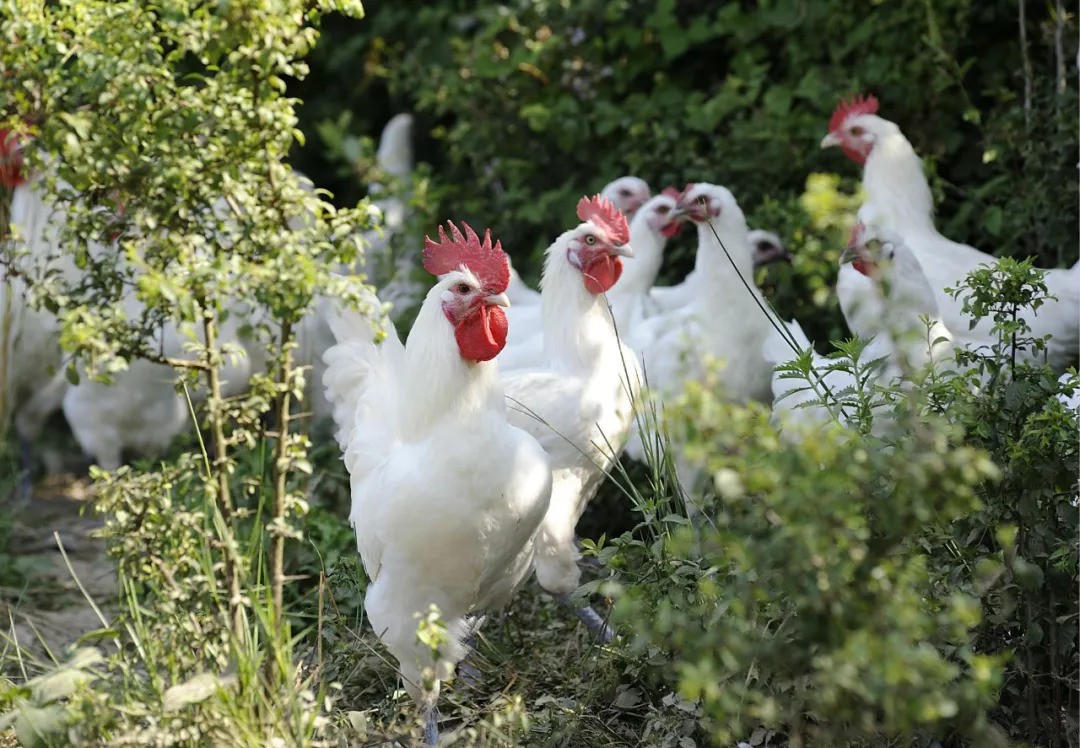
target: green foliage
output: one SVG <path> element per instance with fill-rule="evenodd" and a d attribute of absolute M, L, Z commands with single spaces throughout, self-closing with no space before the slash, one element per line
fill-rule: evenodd
<path fill-rule="evenodd" d="M 674 475 L 653 483 L 654 497 L 634 501 L 644 517 L 639 528 L 615 541 L 613 562 L 624 594 L 616 610 L 637 634 L 635 645 L 659 681 L 676 683 L 684 697 L 701 700 L 711 730 L 721 742 L 739 738 L 754 728 L 769 734 L 783 733 L 792 745 L 882 744 L 954 733 L 974 745 L 1006 745 L 1006 737 L 1040 745 L 1060 745 L 1074 727 L 1067 716 L 1077 700 L 1080 521 L 1076 509 L 1078 477 L 1077 414 L 1058 399 L 1076 391 L 1075 375 L 1060 382 L 1047 367 L 1025 362 L 1025 353 L 1045 343 L 1031 338 L 1024 315 L 1046 295 L 1041 273 L 1025 262 L 1003 261 L 997 268 L 974 270 L 956 292 L 970 312 L 990 317 L 997 343 L 959 358 L 963 367 L 910 373 L 914 386 L 891 390 L 860 374 L 865 340 L 840 343 L 830 365 L 853 374 L 856 384 L 844 392 L 822 393 L 805 355 L 786 367 L 787 376 L 805 380 L 850 428 L 828 423 L 786 444 L 763 408 L 719 403 L 710 384 L 691 387 L 669 412 L 690 456 L 713 477 L 711 490 L 687 500 L 705 511 L 693 524 L 672 510 Z M 647 652 L 660 648 L 668 661 Z"/>
<path fill-rule="evenodd" d="M 375 5 L 364 25 L 331 24 L 332 43 L 317 49 L 313 62 L 318 79 L 336 81 L 330 96 L 307 88 L 304 122 L 336 121 L 342 100 L 353 112 L 357 131 L 372 133 L 395 111 L 414 110 L 431 139 L 421 143 L 421 158 L 433 163 L 434 217 L 449 213 L 497 227 L 505 245 L 523 270 L 565 225 L 577 196 L 627 172 L 643 176 L 654 188 L 701 179 L 730 185 L 756 227 L 776 229 L 766 201 L 789 206 L 812 171 L 838 170 L 854 180 L 857 167 L 817 147 L 834 106 L 842 95 L 869 89 L 881 99 L 883 116 L 898 123 L 928 163 L 946 235 L 1005 255 L 1035 255 L 1046 266 L 1074 261 L 1078 224 L 1075 155 L 1078 143 L 1075 52 L 1076 17 L 1036 3 L 1026 9 L 1029 73 L 1025 73 L 1015 2 L 863 2 L 851 0 L 704 3 L 699 0 L 601 0 L 485 3 L 468 0 L 436 4 L 406 0 Z M 691 262 L 686 248 L 674 247 L 671 277 L 679 277 Z M 310 145 L 299 157 L 303 165 L 325 157 Z M 1024 108 L 1024 80 L 1033 87 L 1030 109 Z M 1058 25 L 1064 40 L 1057 51 Z"/>
<path fill-rule="evenodd" d="M 355 305 L 363 289 L 333 271 L 358 260 L 359 231 L 367 227 L 367 209 L 335 209 L 321 193 L 307 191 L 283 160 L 295 139 L 302 139 L 284 77 L 303 78 L 321 14 L 334 10 L 362 14 L 359 2 L 205 3 L 189 0 L 136 2 L 5 0 L 0 37 L 10 41 L 0 51 L 4 121 L 33 142 L 26 158 L 47 198 L 66 207 L 61 246 L 77 272 L 42 273 L 17 243 L 4 241 L 2 263 L 31 287 L 31 302 L 56 314 L 62 325 L 61 342 L 79 363 L 72 375 L 112 377 L 139 359 L 172 366 L 200 421 L 209 449 L 193 449 L 151 470 L 94 471 L 100 509 L 108 518 L 103 532 L 120 577 L 122 612 L 105 633 L 121 644 L 108 666 L 112 678 L 71 698 L 69 707 L 79 728 L 68 734 L 70 743 L 99 745 L 118 734 L 151 743 L 176 730 L 190 744 L 261 745 L 282 740 L 308 744 L 324 725 L 321 686 L 298 672 L 285 606 L 285 544 L 302 536 L 298 521 L 307 510 L 303 477 L 311 472 L 306 435 L 291 428 L 293 405 L 304 396 L 303 369 L 294 357 L 298 327 L 317 299 L 330 297 Z M 235 358 L 247 356 L 254 370 L 250 392 L 228 398 L 224 373 Z M 183 344 L 167 348 L 164 331 L 171 331 Z M 226 334 L 236 328 L 243 346 Z"/>
<path fill-rule="evenodd" d="M 927 523 L 952 521 L 977 508 L 974 487 L 997 472 L 983 454 L 951 443 L 944 429 L 922 425 L 890 448 L 852 431 L 827 427 L 795 447 L 784 448 L 764 409 L 717 403 L 707 388 L 693 388 L 678 407 L 697 445 L 709 445 L 704 466 L 714 477 L 717 504 L 703 527 L 680 529 L 630 567 L 662 563 L 670 579 L 663 585 L 636 583 L 620 609 L 642 641 L 669 648 L 682 695 L 701 700 L 716 740 L 732 742 L 757 725 L 786 732 L 791 744 L 844 745 L 858 739 L 873 742 L 950 724 L 976 738 L 985 734 L 985 716 L 999 680 L 995 659 L 978 654 L 968 631 L 980 621 L 977 601 L 957 591 L 935 594 L 932 582 L 933 556 L 916 542 Z"/>

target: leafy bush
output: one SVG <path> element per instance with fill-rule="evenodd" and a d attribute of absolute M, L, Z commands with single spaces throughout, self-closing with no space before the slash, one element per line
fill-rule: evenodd
<path fill-rule="evenodd" d="M 976 316 L 992 316 L 999 341 L 982 352 L 959 356 L 964 368 L 931 372 L 914 390 L 887 389 L 865 381 L 839 402 L 878 402 L 876 407 L 847 407 L 851 429 L 834 424 L 785 443 L 762 407 L 740 408 L 717 401 L 710 385 L 691 387 L 670 413 L 691 454 L 714 476 L 714 490 L 694 503 L 711 509 L 692 527 L 670 501 L 672 479 L 660 482 L 651 498 L 638 501 L 645 514 L 641 527 L 617 540 L 614 558 L 625 593 L 617 610 L 636 632 L 637 651 L 660 648 L 671 659 L 665 664 L 650 656 L 661 683 L 676 682 L 683 697 L 702 700 L 710 731 L 722 742 L 753 729 L 784 734 L 791 745 L 877 744 L 954 732 L 974 745 L 1007 745 L 1006 736 L 1041 745 L 1063 745 L 1075 737 L 1080 660 L 1076 609 L 1080 606 L 1077 415 L 1058 399 L 1077 385 L 1059 381 L 1047 367 L 1016 362 L 1016 354 L 1042 343 L 1029 337 L 1023 309 L 1046 294 L 1039 270 L 1007 260 L 997 268 L 973 271 L 959 292 Z M 857 355 L 860 343 L 838 345 L 849 357 Z"/>
<path fill-rule="evenodd" d="M 363 25 L 334 21 L 313 59 L 314 74 L 303 90 L 303 123 L 338 121 L 342 101 L 353 114 L 348 127 L 371 134 L 397 110 L 419 112 L 420 157 L 432 164 L 433 215 L 451 214 L 495 226 L 517 264 L 538 270 L 539 253 L 563 228 L 576 197 L 624 173 L 637 173 L 657 188 L 703 179 L 731 186 L 756 227 L 775 228 L 768 201 L 789 206 L 810 172 L 838 170 L 854 180 L 856 167 L 817 149 L 830 112 L 842 95 L 870 89 L 882 100 L 882 115 L 898 123 L 928 163 L 946 235 L 1009 255 L 1033 254 L 1044 266 L 1074 262 L 1078 222 L 1075 159 L 1078 143 L 1075 51 L 1076 17 L 1049 5 L 1027 7 L 1022 28 L 1013 1 L 861 2 L 850 0 L 705 3 L 699 0 L 540 2 L 521 0 L 494 4 L 465 0 L 436 4 L 407 0 L 375 5 Z M 312 143 L 298 155 L 298 164 L 325 173 L 323 148 Z M 670 277 L 678 277 L 690 265 L 688 247 L 675 247 Z M 328 181 L 347 201 L 356 194 L 354 183 Z"/>

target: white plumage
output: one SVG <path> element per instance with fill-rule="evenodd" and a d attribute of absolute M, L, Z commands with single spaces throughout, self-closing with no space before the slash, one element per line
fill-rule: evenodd
<path fill-rule="evenodd" d="M 351 521 L 356 531 L 357 546 L 370 581 L 364 605 L 373 628 L 399 662 L 407 691 L 425 707 L 433 708 L 441 680 L 448 678 L 465 651 L 466 616 L 472 612 L 503 605 L 531 568 L 534 535 L 548 505 L 552 478 L 548 458 L 535 439 L 508 423 L 503 389 L 495 361 L 478 362 L 464 359 L 445 307 L 462 299 L 475 304 L 497 303 L 487 280 L 464 268 L 444 274 L 426 296 L 404 347 L 390 324 L 385 324 L 386 339 L 375 345 L 370 321 L 356 314 L 343 313 L 330 318 L 338 343 L 326 352 L 325 382 L 337 422 L 352 489 Z M 431 604 L 437 605 L 452 637 L 436 662 L 417 638 L 415 613 L 425 613 Z M 432 690 L 421 689 L 421 670 L 434 665 L 436 680 Z"/>
<path fill-rule="evenodd" d="M 687 381 L 702 378 L 708 358 L 718 360 L 722 368 L 720 375 L 726 397 L 741 402 L 753 399 L 765 401 L 769 398 L 770 367 L 761 352 L 761 346 L 772 326 L 762 309 L 764 301 L 752 278 L 753 261 L 744 214 L 730 191 L 721 186 L 699 183 L 690 187 L 680 200 L 698 226 L 698 246 L 694 273 L 675 293 L 678 303 L 671 297 L 665 300 L 667 308 L 633 329 L 629 340 L 632 347 L 640 353 L 651 390 L 663 397 L 678 394 Z"/>
<path fill-rule="evenodd" d="M 856 162 L 864 164 L 862 184 L 867 197 L 859 212 L 859 219 L 866 225 L 874 224 L 893 234 L 911 249 L 920 264 L 935 295 L 944 323 L 965 347 L 974 348 L 992 343 L 991 320 L 983 319 L 971 330 L 970 319 L 962 311 L 962 299 L 954 299 L 944 288 L 958 286 L 968 273 L 980 266 L 996 264 L 998 258 L 941 236 L 933 222 L 933 199 L 920 159 L 897 125 L 876 115 L 878 102 L 872 98 L 841 102 L 830 123 L 830 133 L 822 140 L 822 147 L 838 145 Z M 1048 362 L 1058 373 L 1075 360 L 1080 351 L 1080 266 L 1069 269 L 1046 270 L 1046 287 L 1058 300 L 1045 303 L 1036 313 L 1028 312 L 1026 318 L 1035 336 L 1051 335 L 1047 350 Z M 1028 357 L 1042 356 L 1030 351 Z"/>
<path fill-rule="evenodd" d="M 587 287 L 586 279 L 594 260 L 618 264 L 627 251 L 625 234 L 610 231 L 612 225 L 588 220 L 560 236 L 547 250 L 542 283 L 543 359 L 537 367 L 502 372 L 512 422 L 534 435 L 551 456 L 553 473 L 552 499 L 537 539 L 536 573 L 543 588 L 563 597 L 575 589 L 580 578 L 573 528 L 623 447 L 628 436 L 638 385 L 638 376 L 634 354 L 617 339 L 600 287 Z"/>
<path fill-rule="evenodd" d="M 650 199 L 651 193 L 649 186 L 645 181 L 635 176 L 623 176 L 607 184 L 600 192 L 600 196 L 611 202 L 630 221 L 643 204 Z M 540 303 L 540 293 L 526 285 L 515 269 L 511 266 L 511 278 L 507 293 L 515 312 L 525 307 L 535 307 L 536 317 L 521 316 L 519 324 L 534 325 L 538 332 L 538 310 Z"/>

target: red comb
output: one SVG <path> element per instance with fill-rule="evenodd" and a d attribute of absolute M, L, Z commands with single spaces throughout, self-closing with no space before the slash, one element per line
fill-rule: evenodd
<path fill-rule="evenodd" d="M 461 222 L 465 230 L 465 235 L 449 220 L 450 238 L 440 224 L 438 243 L 425 236 L 423 255 L 423 267 L 437 277 L 464 266 L 478 278 L 486 289 L 494 293 L 503 293 L 509 284 L 510 276 L 509 259 L 498 241 L 492 246 L 489 228 L 486 232 L 482 243 L 474 230 L 467 223 Z"/>
<path fill-rule="evenodd" d="M 23 156 L 19 146 L 19 142 L 15 135 L 6 129 L 0 129 L 0 186 L 12 189 L 27 182 L 23 171 Z"/>
<path fill-rule="evenodd" d="M 579 201 L 577 208 L 577 215 L 581 221 L 590 221 L 604 232 L 612 244 L 621 245 L 629 242 L 629 228 L 625 217 L 611 202 L 599 195 L 592 198 L 582 197 Z"/>
<path fill-rule="evenodd" d="M 661 194 L 672 198 L 678 201 L 682 194 L 678 189 L 672 186 L 668 186 L 662 190 Z"/>
<path fill-rule="evenodd" d="M 877 114 L 879 107 L 879 101 L 872 95 L 854 96 L 850 101 L 842 99 L 834 111 L 829 122 L 829 133 L 839 129 L 848 117 L 866 114 Z"/>

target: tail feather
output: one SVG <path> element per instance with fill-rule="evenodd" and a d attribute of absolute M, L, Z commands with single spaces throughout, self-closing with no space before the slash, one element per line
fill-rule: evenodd
<path fill-rule="evenodd" d="M 326 367 L 322 376 L 327 400 L 330 404 L 335 425 L 335 437 L 343 450 L 347 448 L 372 368 L 378 358 L 377 338 L 382 333 L 396 340 L 396 336 L 375 295 L 366 289 L 362 293 L 364 307 L 380 311 L 373 316 L 329 300 L 326 301 L 325 318 L 336 341 L 322 356 Z"/>

